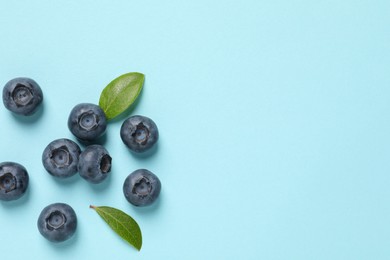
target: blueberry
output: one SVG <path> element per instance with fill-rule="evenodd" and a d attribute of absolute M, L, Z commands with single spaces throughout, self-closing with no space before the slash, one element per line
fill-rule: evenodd
<path fill-rule="evenodd" d="M 156 175 L 149 171 L 145 169 L 138 169 L 130 174 L 125 180 L 123 187 L 123 192 L 126 199 L 132 204 L 136 206 L 146 206 L 152 204 L 158 197 L 160 193 L 161 189 L 161 183 L 159 179 Z"/>
<path fill-rule="evenodd" d="M 3 90 L 3 102 L 6 108 L 12 112 L 21 115 L 28 116 L 34 114 L 39 106 L 43 100 L 43 94 L 41 88 L 33 79 L 21 77 L 10 80 L 4 87 Z"/>
<path fill-rule="evenodd" d="M 87 103 L 82 103 L 75 106 L 72 110 L 69 116 L 68 121 L 68 127 L 72 134 L 76 136 L 79 140 L 87 142 L 93 141 L 95 140 L 104 134 L 107 126 L 107 122 L 106 117 L 104 112 L 98 105 Z"/>
<path fill-rule="evenodd" d="M 39 231 L 43 237 L 52 242 L 61 242 L 67 240 L 73 236 L 76 230 L 77 226 L 77 217 L 75 212 L 72 207 L 66 204 L 62 203 L 55 203 L 49 205 L 42 210 L 38 219 L 37 223 Z"/>
<path fill-rule="evenodd" d="M 111 163 L 112 159 L 107 150 L 103 146 L 99 145 L 91 145 L 86 147 L 86 149 L 81 153 L 79 158 L 78 169 L 80 176 L 86 180 L 91 183 L 96 184 L 101 182 L 107 178 L 111 169 Z"/>
<path fill-rule="evenodd" d="M 56 177 L 62 178 L 66 178 L 72 176 L 77 173 L 78 169 L 77 168 L 78 164 L 79 156 L 81 152 L 80 147 L 74 142 L 68 139 L 63 138 L 52 141 L 45 149 L 42 155 L 42 162 L 45 169 L 52 175 Z"/>
<path fill-rule="evenodd" d="M 158 129 L 155 123 L 148 117 L 138 115 L 130 117 L 123 122 L 120 132 L 121 139 L 128 148 L 135 152 L 140 153 L 144 152 L 150 149 L 157 141 L 159 137 Z"/>
<path fill-rule="evenodd" d="M 25 167 L 17 163 L 11 162 L 4 162 L 0 164 L 0 200 L 9 201 L 18 199 L 24 195 L 28 187 L 29 179 L 28 173 Z"/>

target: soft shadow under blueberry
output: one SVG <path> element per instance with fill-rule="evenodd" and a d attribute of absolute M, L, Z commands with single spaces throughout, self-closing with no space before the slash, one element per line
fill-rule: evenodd
<path fill-rule="evenodd" d="M 100 183 L 97 184 L 89 183 L 92 190 L 97 193 L 103 193 L 101 192 L 109 190 L 109 186 L 110 186 L 112 182 L 111 178 L 112 179 L 110 175 L 112 174 L 113 173 L 108 173 L 110 174 L 107 178 Z"/>
<path fill-rule="evenodd" d="M 1 201 L 1 205 L 4 207 L 9 209 L 16 208 L 20 207 L 25 204 L 30 200 L 31 186 L 30 184 L 26 191 L 24 195 L 20 198 L 16 200 L 10 201 Z"/>
<path fill-rule="evenodd" d="M 39 107 L 35 113 L 29 116 L 25 116 L 16 114 L 11 112 L 11 113 L 16 120 L 17 121 L 24 124 L 32 124 L 36 122 L 41 118 L 42 118 L 45 110 L 45 106 L 43 102 Z"/>
<path fill-rule="evenodd" d="M 78 173 L 76 173 L 76 174 L 70 177 L 66 178 L 60 178 L 53 176 L 48 176 L 51 177 L 57 184 L 62 185 L 71 185 L 76 182 L 79 181 L 80 177 Z M 46 174 L 50 175 L 49 173 Z"/>
<path fill-rule="evenodd" d="M 104 133 L 102 136 L 97 139 L 93 141 L 85 141 L 78 139 L 77 140 L 80 145 L 84 148 L 86 148 L 88 146 L 96 144 L 104 146 L 106 144 L 107 140 L 107 133 Z"/>
<path fill-rule="evenodd" d="M 159 149 L 159 146 L 158 141 L 152 148 L 146 151 L 141 153 L 137 153 L 132 151 L 129 149 L 129 153 L 134 157 L 142 160 L 147 159 L 151 157 L 156 154 Z"/>
<path fill-rule="evenodd" d="M 46 242 L 51 246 L 55 248 L 55 250 L 62 251 L 68 250 L 79 240 L 78 229 L 80 228 L 78 228 L 73 236 L 69 239 L 63 242 L 57 243 L 48 241 Z"/>
<path fill-rule="evenodd" d="M 162 194 L 160 194 L 158 199 L 152 204 L 148 206 L 140 207 L 139 206 L 129 205 L 130 206 L 136 211 L 141 214 L 155 214 L 155 212 L 157 212 L 161 206 L 162 200 Z"/>

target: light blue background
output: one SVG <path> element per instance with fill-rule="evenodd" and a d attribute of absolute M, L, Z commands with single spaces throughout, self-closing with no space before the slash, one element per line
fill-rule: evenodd
<path fill-rule="evenodd" d="M 277 0 L 210 1 L 204 0 L 141 1 L 129 0 L 107 1 L 0 0 L 0 85 L 17 76 L 31 77 L 41 85 L 45 96 L 43 113 L 34 120 L 26 120 L 14 116 L 0 105 L 0 161 L 18 161 L 30 171 L 31 183 L 27 196 L 17 202 L 0 204 L 0 252 L 3 259 L 330 259 L 390 259 L 390 1 L 360 0 L 299 1 Z M 72 106 L 82 102 L 97 103 L 102 89 L 116 77 L 131 70 L 146 74 L 146 81 L 140 101 L 133 113 L 149 116 L 158 124 L 161 136 L 157 151 L 153 156 L 142 158 L 132 155 L 118 138 L 122 120 L 109 123 L 106 146 L 113 158 L 112 176 L 105 184 L 92 186 L 77 176 L 66 182 L 55 180 L 45 172 L 40 160 L 42 151 L 49 142 L 60 137 L 73 138 L 65 125 Z M 42 207 L 54 202 L 66 202 L 73 206 L 80 218 L 76 237 L 62 245 L 53 245 L 41 237 L 36 227 L 36 221 Z M 151 208 L 136 208 L 126 203 L 121 190 L 124 178 L 136 168 L 148 168 L 160 177 L 163 187 L 159 202 Z M 137 220 L 143 232 L 144 242 L 141 252 L 137 252 L 115 235 L 88 205 L 112 205 L 127 212 Z"/>

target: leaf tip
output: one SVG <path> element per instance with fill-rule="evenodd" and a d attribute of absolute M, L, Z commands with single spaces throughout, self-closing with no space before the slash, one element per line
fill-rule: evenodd
<path fill-rule="evenodd" d="M 139 252 L 141 251 L 142 245 L 142 241 L 141 244 L 137 245 L 133 245 L 135 249 Z"/>
<path fill-rule="evenodd" d="M 139 72 L 135 72 L 136 75 L 137 73 L 142 82 L 142 86 L 145 80 L 145 75 L 144 74 Z"/>
<path fill-rule="evenodd" d="M 145 75 L 143 73 L 139 72 L 134 72 L 138 74 L 143 78 L 145 78 Z"/>

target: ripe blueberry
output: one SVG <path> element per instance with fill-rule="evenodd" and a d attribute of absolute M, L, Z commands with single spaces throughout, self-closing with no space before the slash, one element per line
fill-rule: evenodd
<path fill-rule="evenodd" d="M 52 242 L 61 242 L 66 240 L 72 237 L 76 230 L 77 226 L 77 217 L 75 212 L 72 207 L 66 204 L 62 203 L 54 203 L 44 208 L 40 214 L 37 223 L 38 229 L 42 236 L 48 240 Z"/>
<path fill-rule="evenodd" d="M 68 127 L 72 134 L 76 136 L 79 140 L 89 142 L 95 140 L 104 134 L 107 126 L 107 122 L 106 117 L 104 112 L 98 105 L 87 103 L 82 103 L 75 106 L 72 110 L 69 116 L 68 121 Z"/>
<path fill-rule="evenodd" d="M 152 204 L 158 197 L 160 193 L 161 189 L 161 183 L 159 179 L 156 175 L 149 171 L 145 169 L 138 169 L 130 174 L 125 180 L 123 187 L 123 192 L 126 199 L 132 204 L 136 206 L 146 206 Z"/>
<path fill-rule="evenodd" d="M 62 178 L 66 178 L 72 176 L 77 173 L 77 168 L 78 164 L 79 156 L 81 152 L 80 147 L 74 142 L 68 139 L 63 138 L 52 141 L 45 149 L 42 155 L 42 162 L 45 169 L 52 175 L 56 177 Z"/>
<path fill-rule="evenodd" d="M 28 116 L 34 114 L 39 106 L 43 100 L 43 94 L 41 88 L 33 79 L 21 77 L 10 80 L 4 87 L 3 90 L 3 102 L 6 108 L 12 112 L 21 115 Z"/>
<path fill-rule="evenodd" d="M 130 117 L 123 122 L 120 132 L 121 139 L 128 148 L 135 152 L 140 153 L 144 152 L 150 149 L 157 141 L 159 137 L 158 129 L 156 125 L 150 118 L 138 115 Z"/>
<path fill-rule="evenodd" d="M 107 150 L 103 146 L 99 145 L 91 145 L 86 147 L 86 149 L 81 153 L 79 158 L 78 169 L 80 176 L 86 180 L 91 183 L 96 184 L 101 182 L 107 178 L 111 169 L 111 165 L 112 159 Z"/>
<path fill-rule="evenodd" d="M 0 200 L 9 201 L 18 199 L 24 195 L 27 189 L 29 181 L 29 177 L 26 169 L 21 165 L 17 163 L 11 162 L 4 162 L 0 164 Z"/>

